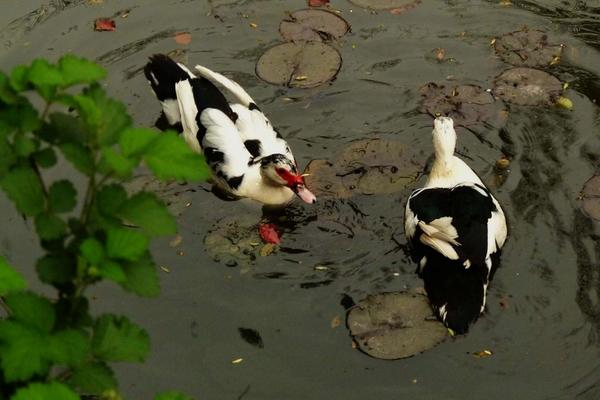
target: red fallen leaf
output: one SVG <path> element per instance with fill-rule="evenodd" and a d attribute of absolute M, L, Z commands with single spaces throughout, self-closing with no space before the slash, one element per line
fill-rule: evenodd
<path fill-rule="evenodd" d="M 281 242 L 280 235 L 275 225 L 271 223 L 267 223 L 265 224 L 260 224 L 259 229 L 259 233 L 263 241 L 267 243 L 278 244 Z"/>
<path fill-rule="evenodd" d="M 114 20 L 110 18 L 97 18 L 94 22 L 94 30 L 97 31 L 115 31 L 116 27 L 116 24 Z"/>
<path fill-rule="evenodd" d="M 421 2 L 421 0 L 415 0 L 414 2 L 408 3 L 404 5 L 390 10 L 390 13 L 396 15 L 401 15 L 417 7 Z"/>
<path fill-rule="evenodd" d="M 329 4 L 330 0 L 308 0 L 308 5 L 311 7 L 320 7 Z"/>
<path fill-rule="evenodd" d="M 176 42 L 177 43 L 183 45 L 187 45 L 191 43 L 192 37 L 190 33 L 188 32 L 179 32 L 175 34 L 174 38 Z"/>

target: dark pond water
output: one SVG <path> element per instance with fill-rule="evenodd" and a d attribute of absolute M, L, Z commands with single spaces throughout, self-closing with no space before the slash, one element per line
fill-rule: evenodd
<path fill-rule="evenodd" d="M 128 105 L 138 125 L 152 125 L 160 110 L 140 72 L 149 54 L 187 48 L 188 61 L 230 73 L 248 89 L 290 142 L 302 167 L 315 158 L 329 158 L 343 146 L 359 138 L 379 137 L 398 141 L 427 158 L 431 150 L 431 118 L 417 113 L 420 86 L 431 81 L 444 83 L 451 74 L 456 82 L 491 87 L 494 77 L 508 67 L 492 53 L 490 39 L 526 26 L 547 31 L 554 41 L 567 44 L 562 64 L 551 71 L 570 85 L 567 95 L 574 103 L 573 110 L 511 106 L 505 128 L 481 130 L 482 140 L 464 129 L 459 132 L 459 151 L 493 189 L 507 213 L 511 229 L 502 264 L 490 289 L 487 312 L 466 336 L 452 339 L 421 355 L 395 362 L 372 359 L 353 349 L 344 325 L 332 328 L 332 319 L 345 316 L 340 301 L 345 293 L 357 300 L 371 293 L 419 288 L 421 283 L 403 249 L 403 204 L 408 192 L 324 201 L 314 208 L 293 204 L 283 246 L 300 251 L 282 251 L 233 268 L 207 257 L 203 238 L 224 218 L 261 217 L 261 208 L 246 202 L 225 203 L 203 190 L 186 193 L 191 204 L 180 217 L 182 243 L 173 249 L 167 240 L 154 243 L 156 260 L 171 271 L 161 272 L 162 296 L 152 300 L 134 298 L 109 285 L 96 289 L 95 311 L 125 312 L 150 331 L 154 344 L 147 364 L 117 366 L 126 397 L 145 400 L 157 391 L 176 387 L 200 399 L 478 399 L 600 399 L 600 225 L 587 219 L 579 210 L 578 195 L 583 183 L 599 169 L 600 147 L 598 106 L 594 103 L 600 96 L 600 8 L 595 1 L 513 1 L 512 6 L 501 6 L 498 1 L 464 0 L 427 0 L 403 15 L 368 12 L 344 0 L 331 0 L 353 29 L 338 43 L 344 63 L 334 84 L 310 90 L 288 90 L 262 83 L 254 75 L 254 62 L 266 48 L 280 41 L 277 27 L 285 12 L 305 7 L 305 1 L 255 1 L 131 0 L 92 5 L 80 0 L 22 1 L 6 0 L 0 3 L 0 67 L 5 70 L 39 56 L 54 59 L 69 51 L 98 61 L 109 69 L 108 90 Z M 1 198 L 1 252 L 28 272 L 39 251 L 33 233 Z M 118 18 L 115 33 L 93 33 L 92 20 L 130 8 L 128 19 Z M 504 154 L 512 159 L 509 175 L 500 186 L 494 178 L 493 163 Z M 240 337 L 239 327 L 259 331 L 265 347 L 252 346 Z M 193 41 L 187 46 L 176 45 L 172 34 L 177 31 L 191 31 Z M 439 47 L 456 62 L 439 63 L 434 56 Z M 478 358 L 470 353 L 490 349 L 492 357 Z"/>

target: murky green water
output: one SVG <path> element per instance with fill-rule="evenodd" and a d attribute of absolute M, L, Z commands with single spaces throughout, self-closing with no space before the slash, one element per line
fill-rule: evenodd
<path fill-rule="evenodd" d="M 95 311 L 124 311 L 150 331 L 153 341 L 152 355 L 146 364 L 118 366 L 123 391 L 129 398 L 146 399 L 159 390 L 176 387 L 202 399 L 476 399 L 600 399 L 600 225 L 585 218 L 579 210 L 577 198 L 583 183 L 599 169 L 600 147 L 598 106 L 592 102 L 600 98 L 600 10 L 596 1 L 514 1 L 513 6 L 500 6 L 497 1 L 427 0 L 405 14 L 371 13 L 342 0 L 331 1 L 353 28 L 339 43 L 344 65 L 334 84 L 310 90 L 287 90 L 262 83 L 253 75 L 255 62 L 265 48 L 280 41 L 277 28 L 286 11 L 305 7 L 305 1 L 198 1 L 184 0 L 108 1 L 94 7 L 81 0 L 24 1 L 4 0 L 0 5 L 0 67 L 5 70 L 38 56 L 54 59 L 68 50 L 98 61 L 109 69 L 108 90 L 127 104 L 139 125 L 152 125 L 160 110 L 140 70 L 149 54 L 181 48 L 171 37 L 179 30 L 193 33 L 187 56 L 191 64 L 200 63 L 235 76 L 258 101 L 291 144 L 302 167 L 313 158 L 328 158 L 353 139 L 375 137 L 397 140 L 429 157 L 431 118 L 417 113 L 420 86 L 430 81 L 444 83 L 451 74 L 457 82 L 491 87 L 493 78 L 508 67 L 496 57 L 489 45 L 492 38 L 525 26 L 547 31 L 554 41 L 567 44 L 563 65 L 552 70 L 561 80 L 571 82 L 567 95 L 575 103 L 572 111 L 511 106 L 507 125 L 501 130 L 485 130 L 482 140 L 467 131 L 459 131 L 459 150 L 495 192 L 509 216 L 511 231 L 500 268 L 489 291 L 488 310 L 467 336 L 449 340 L 430 351 L 406 360 L 390 362 L 372 359 L 353 349 L 344 325 L 332 328 L 331 321 L 345 312 L 339 301 L 345 293 L 357 300 L 370 293 L 421 287 L 413 266 L 403 250 L 403 203 L 408 192 L 320 202 L 317 208 L 296 204 L 290 209 L 283 250 L 245 266 L 229 267 L 207 258 L 203 238 L 222 218 L 248 214 L 260 220 L 261 208 L 244 201 L 224 203 L 203 190 L 188 193 L 191 203 L 179 220 L 183 242 L 175 249 L 165 240 L 154 244 L 156 260 L 171 271 L 161 272 L 162 296 L 155 300 L 138 299 L 108 285 L 96 289 Z M 2 197 L 0 248 L 15 264 L 29 268 L 39 254 L 33 233 Z M 132 9 L 126 19 L 117 17 L 117 32 L 93 33 L 93 18 L 112 15 L 123 9 Z M 494 184 L 493 163 L 504 154 L 513 159 L 507 180 L 500 186 Z M 264 348 L 253 347 L 240 338 L 238 327 L 256 329 L 263 338 Z M 455 63 L 438 63 L 434 55 L 440 47 Z M 479 359 L 469 353 L 489 349 L 493 356 Z M 284 102 L 284 97 L 299 98 L 299 102 Z M 316 265 L 327 265 L 328 270 L 315 270 Z"/>

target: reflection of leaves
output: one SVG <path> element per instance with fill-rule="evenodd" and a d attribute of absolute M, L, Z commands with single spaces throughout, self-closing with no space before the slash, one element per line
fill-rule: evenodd
<path fill-rule="evenodd" d="M 427 350 L 439 344 L 447 335 L 447 330 L 442 323 L 430 319 L 432 312 L 425 296 L 405 293 L 385 293 L 367 297 L 349 310 L 347 317 L 347 325 L 353 338 L 361 350 L 372 357 L 384 359 L 396 359 L 409 357 Z"/>

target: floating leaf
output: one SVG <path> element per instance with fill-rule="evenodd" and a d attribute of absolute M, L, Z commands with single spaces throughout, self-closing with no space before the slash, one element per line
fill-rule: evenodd
<path fill-rule="evenodd" d="M 598 221 L 600 221 L 600 175 L 595 175 L 585 183 L 581 193 L 582 207 L 585 214 L 589 217 Z"/>
<path fill-rule="evenodd" d="M 285 40 L 292 41 L 326 41 L 340 38 L 348 32 L 349 28 L 349 24 L 342 18 L 338 15 L 332 12 L 324 10 L 305 9 L 296 11 L 289 14 L 287 18 L 280 23 L 279 32 Z"/>
<path fill-rule="evenodd" d="M 263 80 L 272 84 L 303 88 L 315 87 L 334 79 L 341 67 L 342 60 L 338 50 L 326 44 L 318 42 L 297 43 L 287 42 L 268 49 L 259 59 L 256 66 L 256 74 Z M 307 77 L 302 80 L 296 80 L 298 76 Z"/>
<path fill-rule="evenodd" d="M 496 53 L 501 59 L 507 63 L 518 66 L 537 67 L 551 65 L 561 58 L 560 57 L 563 49 L 562 45 L 549 43 L 547 33 L 537 30 L 522 30 L 506 34 L 498 38 L 494 42 L 494 46 Z"/>
<path fill-rule="evenodd" d="M 529 105 L 533 106 L 544 105 L 553 105 L 559 97 L 562 90 L 562 84 L 557 78 L 543 71 L 530 68 L 519 67 L 506 70 L 495 79 L 493 94 L 498 97 L 506 101 L 520 105 Z"/>
<path fill-rule="evenodd" d="M 174 35 L 174 39 L 177 44 L 185 45 L 189 45 L 190 44 L 192 39 L 192 35 L 188 32 L 179 32 Z"/>
<path fill-rule="evenodd" d="M 470 127 L 479 125 L 487 129 L 490 125 L 497 128 L 501 128 L 505 123 L 507 119 L 507 112 L 506 108 L 502 102 L 496 101 L 490 93 L 479 86 L 473 85 L 445 86 L 431 82 L 420 88 L 420 92 L 422 97 L 422 101 L 419 107 L 419 111 L 433 116 L 442 115 L 451 117 L 454 121 L 455 126 L 459 126 Z"/>
<path fill-rule="evenodd" d="M 111 18 L 97 18 L 94 22 L 94 30 L 97 31 L 111 31 L 111 32 L 116 30 L 116 25 L 115 21 Z"/>
<path fill-rule="evenodd" d="M 566 97 L 561 96 L 556 100 L 556 104 L 561 107 L 565 109 L 570 110 L 573 108 L 573 103 L 570 99 Z"/>
<path fill-rule="evenodd" d="M 437 345 L 447 337 L 447 330 L 441 322 L 431 319 L 432 313 L 431 308 L 425 296 L 405 293 L 385 293 L 367 297 L 349 310 L 347 316 L 347 325 L 354 340 L 362 351 L 375 358 L 388 359 L 397 359 L 409 357 L 427 350 Z"/>
<path fill-rule="evenodd" d="M 415 2 L 414 0 L 350 0 L 350 2 L 361 7 L 366 8 L 377 10 L 388 9 L 397 9 L 406 6 Z"/>

